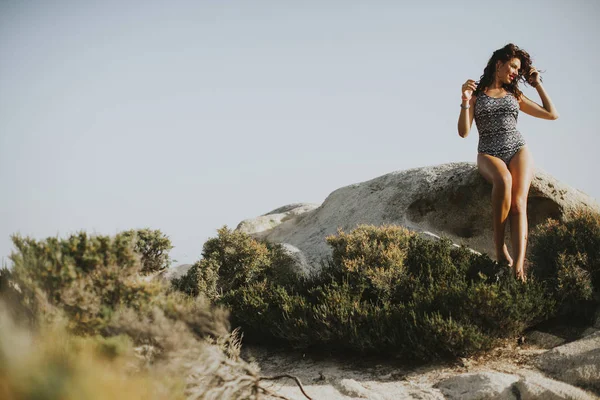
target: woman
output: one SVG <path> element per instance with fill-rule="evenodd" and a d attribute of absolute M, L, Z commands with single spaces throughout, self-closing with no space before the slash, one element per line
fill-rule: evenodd
<path fill-rule="evenodd" d="M 516 128 L 517 119 L 519 110 L 538 118 L 553 120 L 558 119 L 558 114 L 542 84 L 539 72 L 533 67 L 529 54 L 513 44 L 509 44 L 495 51 L 489 61 L 479 82 L 468 80 L 462 85 L 462 100 L 458 126 L 459 135 L 464 138 L 468 135 L 474 118 L 479 132 L 477 164 L 480 174 L 493 185 L 492 194 L 492 205 L 494 240 L 497 260 L 512 266 L 517 277 L 522 280 L 526 280 L 524 268 L 527 238 L 527 200 L 529 189 L 533 176 L 533 161 L 531 153 L 523 137 Z M 527 98 L 518 88 L 519 80 L 529 84 L 535 88 L 540 96 L 543 106 Z M 509 253 L 504 242 L 506 219 L 510 219 L 511 242 L 514 260 Z"/>

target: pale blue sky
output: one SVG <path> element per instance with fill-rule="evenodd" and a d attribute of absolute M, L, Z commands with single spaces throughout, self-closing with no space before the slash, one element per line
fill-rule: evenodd
<path fill-rule="evenodd" d="M 9 235 L 16 232 L 41 238 L 83 230 L 110 235 L 124 229 L 148 227 L 166 232 L 175 246 L 171 255 L 181 263 L 199 259 L 203 243 L 225 224 L 233 228 L 242 220 L 294 202 L 321 203 L 332 190 L 398 170 L 455 161 L 476 161 L 477 130 L 466 139 L 459 138 L 456 127 L 460 101 L 460 87 L 467 78 L 478 79 L 493 51 L 511 41 L 528 51 L 543 74 L 544 83 L 560 114 L 558 121 L 545 121 L 521 114 L 518 125 L 533 152 L 537 167 L 600 200 L 598 173 L 600 85 L 596 75 L 600 68 L 600 6 L 598 1 L 422 1 L 413 3 L 398 1 L 48 1 L 0 0 L 0 249 L 0 257 L 7 257 L 12 247 Z M 536 92 L 530 87 L 522 89 L 530 98 L 540 102 Z"/>

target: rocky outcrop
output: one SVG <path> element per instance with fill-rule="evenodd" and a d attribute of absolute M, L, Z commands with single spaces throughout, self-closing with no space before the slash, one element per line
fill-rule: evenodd
<path fill-rule="evenodd" d="M 442 381 L 435 385 L 444 395 L 446 400 L 566 400 L 595 400 L 595 396 L 571 385 L 551 379 L 533 371 L 523 370 L 518 375 L 490 371 L 457 375 Z"/>
<path fill-rule="evenodd" d="M 316 399 L 341 400 L 350 398 L 355 399 L 391 400 L 402 399 L 441 400 L 509 399 L 514 400 L 599 400 L 595 394 L 561 381 L 550 378 L 535 370 L 532 365 L 523 365 L 522 358 L 513 353 L 508 357 L 486 361 L 481 363 L 472 358 L 467 362 L 452 366 L 445 364 L 423 366 L 407 369 L 390 360 L 382 359 L 371 361 L 345 357 L 342 361 L 329 357 L 314 359 L 309 354 L 299 354 L 291 350 L 281 352 L 249 345 L 244 351 L 245 355 L 254 359 L 265 375 L 289 374 L 300 379 L 307 394 Z M 289 399 L 306 399 L 294 382 L 290 381 L 273 383 L 270 388 Z M 522 355 L 530 353 L 533 349 L 519 349 Z"/>
<path fill-rule="evenodd" d="M 413 230 L 447 237 L 456 243 L 465 244 L 472 249 L 493 254 L 491 214 L 491 185 L 481 178 L 474 163 L 453 163 L 393 172 L 368 181 L 347 186 L 332 192 L 320 206 L 301 204 L 286 206 L 259 217 L 243 221 L 237 228 L 258 238 L 264 238 L 272 242 L 289 243 L 302 251 L 310 264 L 317 265 L 331 253 L 325 241 L 325 237 L 336 233 L 339 228 L 349 232 L 359 224 L 392 224 L 401 225 Z M 531 186 L 528 202 L 528 216 L 531 229 L 548 218 L 562 220 L 571 212 L 578 208 L 590 209 L 600 212 L 600 206 L 589 196 L 558 181 L 548 174 L 538 169 Z"/>
<path fill-rule="evenodd" d="M 555 378 L 574 385 L 594 390 L 600 393 L 600 331 L 596 332 L 581 339 L 555 348 L 545 353 L 538 358 L 536 363 L 537 367 Z"/>
<path fill-rule="evenodd" d="M 595 400 L 595 396 L 571 385 L 545 377 L 538 373 L 527 371 L 522 374 L 524 375 L 514 386 L 521 400 L 535 400 L 539 399 L 548 400 Z"/>
<path fill-rule="evenodd" d="M 318 204 L 304 203 L 297 203 L 281 207 L 258 217 L 245 220 L 239 223 L 236 229 L 237 230 L 245 233 L 256 234 L 262 233 L 270 230 L 284 222 L 295 223 L 299 222 L 306 214 L 306 213 L 315 209 L 319 206 Z"/>

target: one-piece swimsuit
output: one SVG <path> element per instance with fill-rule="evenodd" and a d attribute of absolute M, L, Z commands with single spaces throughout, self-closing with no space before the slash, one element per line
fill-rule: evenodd
<path fill-rule="evenodd" d="M 502 159 L 507 166 L 513 157 L 526 143 L 522 135 L 516 128 L 519 110 L 519 103 L 515 96 L 509 92 L 503 97 L 499 98 L 493 98 L 482 92 L 477 96 L 474 107 L 474 117 L 479 134 L 478 152 L 487 154 Z"/>

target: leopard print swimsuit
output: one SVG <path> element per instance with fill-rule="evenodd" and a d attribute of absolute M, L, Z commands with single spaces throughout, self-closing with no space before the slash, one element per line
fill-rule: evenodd
<path fill-rule="evenodd" d="M 476 98 L 474 109 L 474 117 L 479 134 L 478 152 L 487 154 L 502 159 L 507 166 L 512 158 L 526 143 L 522 135 L 516 128 L 519 110 L 519 103 L 515 96 L 509 92 L 503 97 L 499 98 L 493 98 L 482 92 Z"/>

